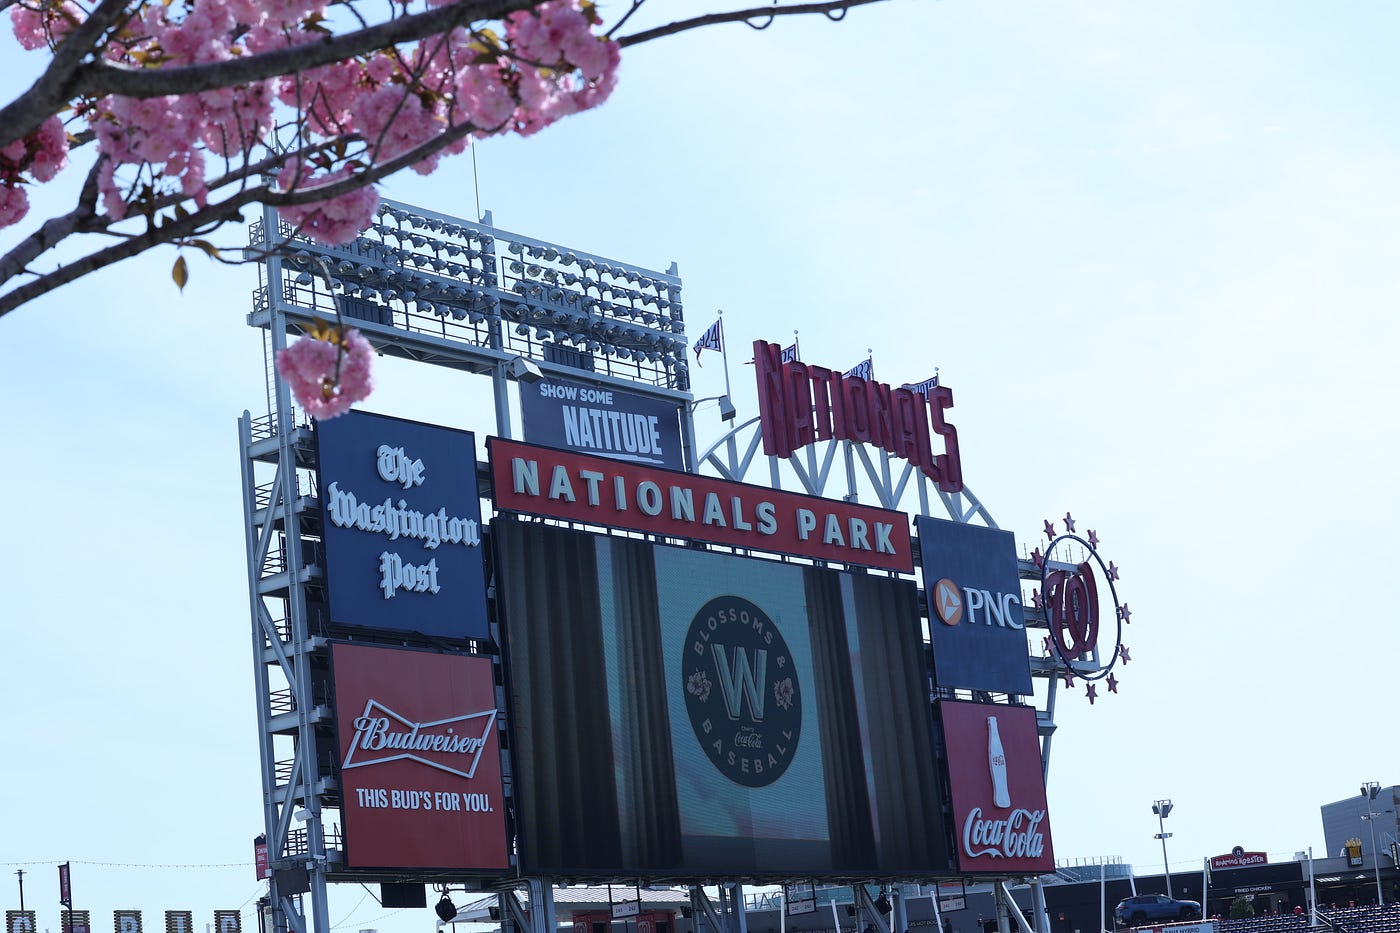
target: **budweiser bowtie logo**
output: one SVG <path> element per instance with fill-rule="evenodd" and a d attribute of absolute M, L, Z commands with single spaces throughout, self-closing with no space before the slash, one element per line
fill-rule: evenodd
<path fill-rule="evenodd" d="M 434 721 L 417 723 L 400 716 L 374 699 L 369 699 L 361 715 L 354 720 L 354 732 L 341 769 L 355 768 L 401 760 L 410 760 L 468 779 L 472 778 L 493 729 L 497 711 L 492 709 Z"/>

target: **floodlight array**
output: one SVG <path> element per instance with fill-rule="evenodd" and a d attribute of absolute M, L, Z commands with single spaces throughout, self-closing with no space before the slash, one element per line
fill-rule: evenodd
<path fill-rule="evenodd" d="M 674 265 L 664 274 L 495 228 L 488 213 L 480 224 L 385 200 L 369 230 L 353 243 L 335 247 L 316 244 L 282 223 L 275 250 L 283 269 L 280 292 L 283 302 L 343 315 L 354 323 L 435 335 L 509 353 L 683 390 L 689 387 L 680 278 Z M 264 259 L 270 254 L 260 224 L 254 226 L 249 256 Z"/>

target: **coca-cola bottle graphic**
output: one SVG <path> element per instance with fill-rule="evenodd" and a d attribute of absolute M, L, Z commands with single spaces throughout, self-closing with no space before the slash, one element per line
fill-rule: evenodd
<path fill-rule="evenodd" d="M 993 789 L 993 802 L 996 807 L 1005 809 L 1011 806 L 1007 776 L 1006 761 L 998 729 L 998 720 L 994 715 L 987 718 L 988 732 L 988 746 L 989 766 Z"/>

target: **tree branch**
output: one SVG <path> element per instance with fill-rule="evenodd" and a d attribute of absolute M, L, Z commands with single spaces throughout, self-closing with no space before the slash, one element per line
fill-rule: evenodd
<path fill-rule="evenodd" d="M 848 9 L 885 0 L 824 0 L 824 2 L 813 2 L 753 8 L 705 15 L 638 32 L 617 40 L 623 48 L 698 28 L 727 23 L 742 22 L 752 26 L 751 20 L 771 19 L 781 16 L 822 13 L 833 19 L 840 19 Z"/>
<path fill-rule="evenodd" d="M 0 111 L 0 147 L 30 135 L 46 120 L 70 103 L 74 95 L 68 90 L 84 59 L 103 47 L 106 34 L 116 25 L 127 18 L 126 0 L 102 0 L 82 23 L 78 24 L 54 50 L 52 59 L 44 72 L 29 89 Z"/>
<path fill-rule="evenodd" d="M 539 0 L 465 0 L 393 19 L 366 28 L 278 50 L 207 64 L 154 68 L 133 68 L 97 58 L 80 65 L 60 56 L 78 37 L 77 30 L 61 45 L 52 64 L 30 89 L 0 110 L 0 147 L 31 134 L 49 117 L 77 98 L 119 95 L 134 98 L 196 93 L 264 80 L 339 61 L 379 49 L 440 34 L 473 21 L 499 19 L 512 12 L 532 8 Z M 121 11 L 126 0 L 105 0 L 98 10 L 113 6 Z M 98 43 L 80 51 L 90 53 L 101 47 Z"/>
<path fill-rule="evenodd" d="M 264 184 L 241 189 L 234 195 L 179 218 L 166 218 L 157 226 L 154 216 L 146 230 L 50 272 L 0 295 L 0 318 L 27 303 L 81 277 L 160 245 L 177 244 L 196 235 L 203 227 L 240 219 L 238 211 L 255 202 L 275 206 L 292 206 L 324 200 L 368 186 L 439 151 L 481 128 L 469 122 L 452 126 L 429 141 L 358 174 L 325 185 L 281 191 Z M 98 216 L 79 207 L 65 216 L 51 220 L 0 260 L 0 283 L 20 274 L 29 260 L 57 244 L 62 238 L 77 233 L 105 233 L 120 236 L 111 229 L 119 222 L 111 221 L 95 227 L 90 220 Z M 240 171 L 224 178 L 229 184 L 246 180 L 247 173 Z M 334 141 L 302 150 L 303 154 L 334 145 Z M 288 156 L 283 154 L 258 164 L 265 167 Z"/>

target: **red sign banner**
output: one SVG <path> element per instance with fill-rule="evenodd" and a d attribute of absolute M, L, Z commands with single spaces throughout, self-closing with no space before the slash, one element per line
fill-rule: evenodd
<path fill-rule="evenodd" d="M 332 645 L 347 868 L 436 869 L 493 872 L 509 869 L 494 679 L 491 659 L 339 643 Z"/>
<path fill-rule="evenodd" d="M 903 513 L 718 479 L 520 443 L 500 438 L 487 440 L 498 510 L 520 512 L 743 548 L 903 572 L 913 572 L 909 519 Z"/>
<path fill-rule="evenodd" d="M 1263 852 L 1246 852 L 1240 847 L 1236 847 L 1230 854 L 1211 857 L 1210 862 L 1210 870 L 1228 869 L 1268 864 L 1267 854 Z"/>
<path fill-rule="evenodd" d="M 271 877 L 269 858 L 269 852 L 265 834 L 259 834 L 254 840 L 255 866 L 256 877 L 261 880 Z"/>
<path fill-rule="evenodd" d="M 1012 874 L 1039 874 L 1055 869 L 1035 710 L 1030 707 L 939 701 L 947 752 L 958 863 L 960 871 Z"/>
<path fill-rule="evenodd" d="M 781 346 L 760 340 L 753 343 L 764 454 L 785 457 L 804 447 L 822 440 L 842 440 L 871 444 L 914 464 L 944 492 L 955 493 L 964 489 L 957 432 L 945 417 L 944 410 L 954 407 L 950 388 L 927 383 L 921 388 L 892 386 L 795 360 L 783 361 Z M 932 436 L 940 437 L 944 453 L 934 455 Z"/>

